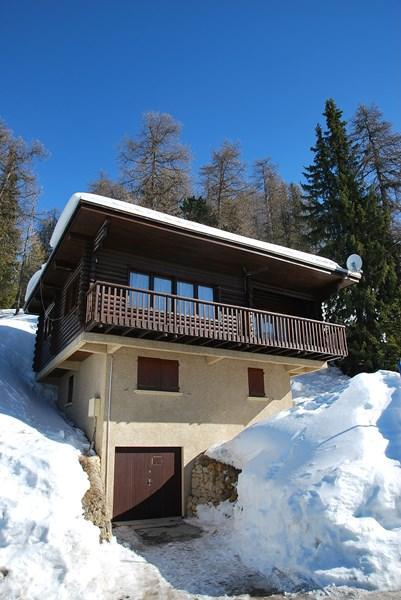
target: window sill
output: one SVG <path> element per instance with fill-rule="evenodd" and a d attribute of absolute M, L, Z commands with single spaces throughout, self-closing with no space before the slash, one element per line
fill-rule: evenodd
<path fill-rule="evenodd" d="M 266 396 L 249 396 L 248 395 L 247 400 L 252 401 L 258 401 L 269 402 L 270 400 L 270 398 Z"/>
<path fill-rule="evenodd" d="M 173 397 L 179 397 L 183 396 L 183 392 L 177 391 L 154 390 L 147 390 L 137 389 L 133 392 L 138 395 L 147 395 Z"/>

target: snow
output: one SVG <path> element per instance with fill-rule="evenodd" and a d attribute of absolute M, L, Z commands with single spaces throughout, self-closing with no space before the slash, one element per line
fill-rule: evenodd
<path fill-rule="evenodd" d="M 88 481 L 78 461 L 79 454 L 88 447 L 88 441 L 81 432 L 67 423 L 54 408 L 54 389 L 35 383 L 31 365 L 36 317 L 24 315 L 12 317 L 3 311 L 0 321 L 0 598 L 10 600 L 38 600 L 44 598 L 51 600 L 111 599 L 121 598 L 140 599 L 147 591 L 163 596 L 169 588 L 156 569 L 139 556 L 116 543 L 99 544 L 99 530 L 82 516 L 81 499 L 88 487 Z"/>
<path fill-rule="evenodd" d="M 231 441 L 210 452 L 244 469 L 239 479 L 239 503 L 225 503 L 216 508 L 201 507 L 199 518 L 189 521 L 203 530 L 199 538 L 158 545 L 141 544 L 131 527 L 119 527 L 116 540 L 109 544 L 99 544 L 99 530 L 83 518 L 81 500 L 89 482 L 77 459 L 88 447 L 88 441 L 82 432 L 67 422 L 55 407 L 54 389 L 35 382 L 31 366 L 36 318 L 22 313 L 13 317 L 10 311 L 0 311 L 0 598 L 7 600 L 91 600 L 190 599 L 247 598 L 273 586 L 292 590 L 303 584 L 319 590 L 291 595 L 299 600 L 330 598 L 334 600 L 365 598 L 365 592 L 356 590 L 355 586 L 384 589 L 399 587 L 400 519 L 400 435 L 401 401 L 399 375 L 386 372 L 349 379 L 332 370 L 296 378 L 293 388 L 297 406 L 266 423 L 250 427 Z M 381 591 L 368 599 L 399 598 Z M 320 587 L 329 583 L 344 584 L 351 587 Z"/>
<path fill-rule="evenodd" d="M 367 589 L 391 590 L 401 587 L 401 380 L 398 374 L 386 371 L 359 375 L 351 379 L 340 375 L 334 368 L 295 378 L 293 388 L 296 406 L 267 421 L 258 423 L 246 429 L 229 442 L 210 448 L 207 455 L 242 469 L 238 482 L 238 501 L 233 512 L 232 525 L 233 540 L 244 563 L 269 577 L 278 570 L 286 573 L 288 590 L 292 588 L 291 581 L 303 581 L 311 587 L 333 585 L 357 586 Z"/>
<path fill-rule="evenodd" d="M 27 285 L 26 291 L 25 294 L 25 301 L 27 301 L 29 297 L 30 297 L 41 277 L 43 271 L 46 265 L 46 263 L 44 263 L 39 270 L 36 271 L 31 277 Z"/>

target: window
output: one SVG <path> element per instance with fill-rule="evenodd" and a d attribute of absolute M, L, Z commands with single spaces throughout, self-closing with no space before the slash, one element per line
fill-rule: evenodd
<path fill-rule="evenodd" d="M 129 285 L 134 288 L 148 290 L 150 289 L 150 279 L 149 275 L 135 272 L 131 272 L 130 275 Z M 140 292 L 131 292 L 129 302 L 130 300 L 130 305 L 139 308 L 148 308 L 150 305 L 150 295 Z"/>
<path fill-rule="evenodd" d="M 265 397 L 264 377 L 264 373 L 263 369 L 255 368 L 248 368 L 248 377 L 249 397 Z"/>
<path fill-rule="evenodd" d="M 138 357 L 137 388 L 140 390 L 146 390 L 179 392 L 179 378 L 178 374 L 179 364 L 177 360 L 168 360 L 156 358 Z"/>
<path fill-rule="evenodd" d="M 74 385 L 74 376 L 70 376 L 68 380 L 68 384 L 67 403 L 65 404 L 72 404 L 73 399 Z"/>
<path fill-rule="evenodd" d="M 156 276 L 153 279 L 153 290 L 156 292 L 161 292 L 165 294 L 172 294 L 172 282 L 170 279 Z M 156 310 L 167 311 L 165 310 L 171 311 L 171 299 L 164 296 L 154 296 L 154 307 Z"/>
<path fill-rule="evenodd" d="M 185 281 L 177 281 L 173 279 L 157 275 L 137 272 L 130 272 L 129 285 L 139 291 L 130 292 L 129 301 L 131 306 L 139 308 L 152 308 L 163 312 L 176 310 L 175 312 L 187 315 L 193 315 L 197 314 L 201 317 L 211 319 L 215 318 L 215 307 L 211 305 L 201 303 L 197 304 L 192 301 L 194 299 L 210 302 L 214 302 L 214 288 L 212 287 Z M 180 296 L 182 298 L 176 301 L 161 294 L 169 294 Z M 144 290 L 156 292 L 156 294 L 149 294 L 138 290 Z M 156 295 L 159 291 L 161 295 Z"/>
<path fill-rule="evenodd" d="M 177 281 L 176 287 L 177 291 L 177 296 L 192 298 L 196 297 L 195 296 L 195 288 L 194 284 L 186 282 Z M 194 315 L 194 303 L 186 300 L 177 300 L 177 312 L 188 315 Z"/>

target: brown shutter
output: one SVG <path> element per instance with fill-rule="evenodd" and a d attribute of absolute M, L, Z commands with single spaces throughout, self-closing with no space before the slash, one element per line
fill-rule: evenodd
<path fill-rule="evenodd" d="M 255 368 L 248 368 L 248 378 L 249 392 L 249 396 L 254 397 L 265 397 L 264 377 L 264 373 L 263 369 Z"/>
<path fill-rule="evenodd" d="M 167 391 L 178 391 L 179 389 L 178 367 L 179 363 L 175 360 L 161 360 L 161 389 Z"/>
<path fill-rule="evenodd" d="M 137 385 L 138 389 L 146 390 L 165 391 L 178 391 L 179 387 L 178 370 L 178 361 L 172 360 L 165 360 L 157 358 L 138 357 L 138 368 Z"/>
<path fill-rule="evenodd" d="M 160 359 L 154 358 L 142 357 L 138 357 L 138 376 L 137 385 L 138 389 L 149 390 L 155 390 L 160 389 L 161 382 L 160 365 Z"/>

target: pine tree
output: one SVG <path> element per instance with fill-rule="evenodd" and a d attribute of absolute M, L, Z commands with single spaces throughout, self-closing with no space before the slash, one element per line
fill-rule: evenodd
<path fill-rule="evenodd" d="M 15 138 L 12 132 L 0 121 L 0 307 L 10 307 L 14 301 L 17 293 L 20 276 L 19 255 L 23 239 L 22 230 L 24 226 L 24 221 L 32 215 L 32 206 L 38 194 L 35 176 L 32 171 L 33 160 L 44 157 L 44 148 L 37 142 L 28 144 L 20 138 Z"/>
<path fill-rule="evenodd" d="M 181 205 L 181 216 L 185 219 L 212 226 L 217 226 L 217 218 L 213 209 L 202 196 L 191 196 L 184 199 Z"/>
<path fill-rule="evenodd" d="M 343 370 L 351 375 L 363 370 L 371 371 L 381 368 L 394 368 L 396 355 L 401 351 L 401 341 L 394 334 L 394 317 L 399 322 L 401 316 L 398 296 L 396 266 L 392 245 L 389 210 L 382 207 L 380 199 L 374 188 L 366 189 L 359 174 L 357 157 L 346 131 L 346 123 L 342 119 L 342 113 L 336 106 L 333 100 L 327 100 L 324 114 L 328 128 L 323 132 L 319 124 L 316 129 L 316 143 L 313 149 L 315 155 L 313 164 L 306 169 L 305 176 L 307 181 L 304 185 L 304 213 L 308 229 L 308 236 L 315 251 L 334 259 L 340 264 L 344 264 L 346 257 L 352 253 L 360 254 L 364 261 L 363 277 L 360 283 L 341 291 L 338 296 L 327 301 L 326 312 L 328 320 L 346 324 L 350 355 L 342 364 Z"/>

